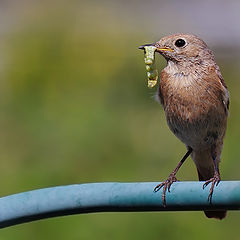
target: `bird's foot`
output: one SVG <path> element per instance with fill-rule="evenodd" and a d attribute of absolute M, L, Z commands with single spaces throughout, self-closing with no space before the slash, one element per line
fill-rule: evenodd
<path fill-rule="evenodd" d="M 159 191 L 163 186 L 163 195 L 162 193 L 163 206 L 166 207 L 166 191 L 167 189 L 169 193 L 170 192 L 170 188 L 173 183 L 173 182 L 177 182 L 178 181 L 174 173 L 171 173 L 167 179 L 167 180 L 159 184 L 154 188 L 154 192 L 155 192 Z"/>
<path fill-rule="evenodd" d="M 203 190 L 208 184 L 212 183 L 211 186 L 210 191 L 208 196 L 208 200 L 211 204 L 212 200 L 212 197 L 215 184 L 217 187 L 220 181 L 221 181 L 220 174 L 216 172 L 215 171 L 214 177 L 209 179 L 209 180 L 206 181 L 203 185 Z"/>

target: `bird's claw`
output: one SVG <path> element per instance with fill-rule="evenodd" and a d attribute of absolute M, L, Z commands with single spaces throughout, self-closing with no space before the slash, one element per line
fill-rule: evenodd
<path fill-rule="evenodd" d="M 208 196 L 208 200 L 211 204 L 212 200 L 212 197 L 215 184 L 217 187 L 218 185 L 221 180 L 219 173 L 215 173 L 213 178 L 211 178 L 204 183 L 203 186 L 203 190 L 208 184 L 212 183 L 211 186 L 210 191 Z"/>
<path fill-rule="evenodd" d="M 159 184 L 154 188 L 154 192 L 158 192 L 163 186 L 162 201 L 163 199 L 163 206 L 166 207 L 166 191 L 167 189 L 169 193 L 170 192 L 170 188 L 173 183 L 173 182 L 177 182 L 178 181 L 175 175 L 174 174 L 170 174 L 166 181 L 163 182 Z"/>

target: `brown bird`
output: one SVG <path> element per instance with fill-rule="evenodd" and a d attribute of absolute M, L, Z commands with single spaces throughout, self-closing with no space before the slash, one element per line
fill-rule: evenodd
<path fill-rule="evenodd" d="M 207 47 L 206 43 L 196 36 L 187 34 L 174 34 L 176 35 L 167 36 L 163 38 L 151 45 L 156 47 L 158 52 L 167 60 L 167 66 L 162 70 L 160 84 L 158 93 L 158 97 L 165 112 L 167 122 L 170 129 L 187 147 L 187 152 L 174 170 L 170 174 L 166 181 L 156 186 L 154 191 L 157 191 L 163 187 L 163 203 L 166 207 L 166 202 L 165 198 L 166 190 L 170 191 L 170 187 L 172 183 L 177 181 L 176 174 L 179 169 L 188 156 L 190 155 L 195 163 L 200 181 L 205 181 L 203 188 L 211 183 L 208 199 L 211 203 L 214 188 L 221 181 L 219 169 L 220 157 L 223 145 L 223 140 L 227 125 L 227 119 L 229 107 L 229 94 L 219 68 L 215 61 L 212 51 Z M 223 219 L 226 215 L 226 211 L 204 211 L 206 216 L 212 218 Z"/>

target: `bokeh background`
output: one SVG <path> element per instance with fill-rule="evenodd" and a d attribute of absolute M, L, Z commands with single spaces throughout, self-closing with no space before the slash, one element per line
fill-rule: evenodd
<path fill-rule="evenodd" d="M 165 179 L 185 152 L 185 147 L 168 129 L 162 109 L 154 99 L 156 89 L 150 90 L 147 86 L 143 54 L 137 47 L 142 44 L 155 41 L 167 34 L 179 32 L 195 33 L 204 39 L 215 53 L 217 61 L 230 91 L 231 97 L 229 125 L 222 156 L 221 172 L 224 180 L 235 180 L 240 178 L 239 171 L 240 103 L 239 96 L 240 54 L 239 1 L 230 0 L 174 1 L 124 1 L 98 1 L 68 0 L 32 1 L 2 0 L 0 4 L 0 161 L 1 196 L 39 188 L 77 183 L 112 181 L 130 182 L 135 181 L 161 181 Z M 62 217 L 25 224 L 1 230 L 0 239 L 157 239 L 238 239 L 240 232 L 239 225 L 240 213 L 231 211 L 224 221 L 209 220 L 200 212 L 130 213 L 103 213 Z M 178 174 L 179 180 L 197 180 L 197 174 L 192 161 L 188 160 Z M 163 68 L 166 63 L 163 58 L 158 57 L 158 69 Z"/>

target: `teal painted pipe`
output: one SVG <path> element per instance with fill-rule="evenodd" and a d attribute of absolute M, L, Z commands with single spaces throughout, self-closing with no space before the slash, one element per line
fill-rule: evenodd
<path fill-rule="evenodd" d="M 201 210 L 206 209 L 210 210 L 219 209 L 240 210 L 240 181 L 221 181 L 217 187 L 215 187 L 211 204 L 207 199 L 209 194 L 210 184 L 203 190 L 203 182 L 176 182 L 171 187 L 171 192 L 166 194 L 166 200 L 167 206 L 164 208 L 162 204 L 162 189 L 154 194 L 153 189 L 159 183 L 153 182 L 125 183 L 96 183 L 80 184 L 65 186 L 61 186 L 36 190 L 16 194 L 0 198 L 0 228 L 6 227 L 22 223 L 40 219 L 66 215 L 83 213 L 100 212 L 153 211 L 172 211 Z"/>

